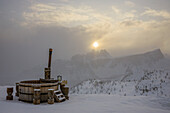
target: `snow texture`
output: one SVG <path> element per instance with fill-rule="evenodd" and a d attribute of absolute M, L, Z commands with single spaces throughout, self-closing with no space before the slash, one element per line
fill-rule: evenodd
<path fill-rule="evenodd" d="M 18 97 L 14 97 L 14 100 L 5 100 L 6 94 L 6 90 L 7 86 L 0 86 L 0 113 L 50 113 L 54 112 L 65 113 L 71 112 L 72 113 L 169 113 L 170 109 L 170 98 L 165 97 L 161 97 L 141 96 L 117 96 L 105 94 L 98 94 L 74 95 L 70 95 L 70 100 L 64 101 L 66 102 L 52 104 L 42 103 L 39 105 L 35 105 L 31 103 L 21 102 L 23 101 L 18 101 Z"/>
<path fill-rule="evenodd" d="M 158 70 L 147 71 L 145 70 L 144 74 L 138 79 L 133 78 L 129 79 L 130 78 L 121 80 L 123 81 L 105 80 L 88 80 L 83 82 L 76 86 L 72 88 L 70 93 L 73 94 L 108 94 L 126 96 L 140 96 L 156 96 L 169 97 L 170 99 L 170 71 Z"/>

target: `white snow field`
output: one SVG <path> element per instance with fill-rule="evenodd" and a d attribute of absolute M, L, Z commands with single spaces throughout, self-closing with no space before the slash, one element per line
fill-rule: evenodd
<path fill-rule="evenodd" d="M 138 79 L 133 78 L 129 79 L 124 79 L 121 81 L 116 81 L 111 79 L 109 80 L 95 80 L 97 79 L 89 80 L 85 81 L 71 88 L 70 93 L 73 94 L 108 94 L 124 96 L 154 96 L 169 97 L 170 99 L 170 71 L 160 70 L 152 70 L 148 71 L 147 71 L 139 76 L 142 78 Z"/>
<path fill-rule="evenodd" d="M 46 103 L 42 103 L 39 105 L 35 105 L 31 103 L 21 102 L 23 101 L 18 101 L 18 97 L 14 97 L 14 100 L 6 100 L 6 88 L 9 86 L 0 86 L 0 113 L 169 113 L 170 111 L 170 98 L 164 97 L 144 96 L 121 96 L 117 95 L 99 94 L 86 94 L 74 95 L 70 95 L 70 100 L 60 103 L 56 103 L 52 105 L 50 105 Z M 14 93 L 12 94 L 15 94 L 15 90 Z"/>

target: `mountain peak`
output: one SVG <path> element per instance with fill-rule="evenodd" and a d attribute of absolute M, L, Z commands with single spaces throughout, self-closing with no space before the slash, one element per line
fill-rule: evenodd
<path fill-rule="evenodd" d="M 104 49 L 99 51 L 93 50 L 91 51 L 86 54 L 87 59 L 99 59 L 112 58 L 112 56 Z"/>
<path fill-rule="evenodd" d="M 164 58 L 164 56 L 160 49 L 155 49 L 155 50 L 145 53 L 145 55 L 155 58 L 160 59 Z"/>
<path fill-rule="evenodd" d="M 145 53 L 152 53 L 150 52 L 154 53 L 152 52 L 162 53 L 160 49 L 159 48 Z"/>

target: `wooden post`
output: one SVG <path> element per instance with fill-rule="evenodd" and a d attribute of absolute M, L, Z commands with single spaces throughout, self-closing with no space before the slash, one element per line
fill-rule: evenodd
<path fill-rule="evenodd" d="M 19 83 L 16 83 L 16 91 L 15 96 L 17 96 L 18 98 L 19 94 Z"/>
<path fill-rule="evenodd" d="M 40 104 L 40 89 L 34 89 L 33 104 Z"/>
<path fill-rule="evenodd" d="M 66 98 L 67 99 L 69 100 L 69 95 L 68 97 L 69 91 L 69 87 L 64 85 L 61 85 L 61 90 L 63 94 Z"/>
<path fill-rule="evenodd" d="M 48 104 L 54 104 L 54 89 L 48 89 Z"/>
<path fill-rule="evenodd" d="M 7 94 L 9 95 L 6 96 L 6 100 L 13 100 L 13 94 L 12 96 L 13 91 L 13 87 L 9 87 L 11 88 L 7 88 Z"/>

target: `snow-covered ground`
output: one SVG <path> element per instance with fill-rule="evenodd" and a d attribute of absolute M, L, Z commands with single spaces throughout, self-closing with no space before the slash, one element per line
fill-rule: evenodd
<path fill-rule="evenodd" d="M 46 103 L 42 103 L 39 105 L 35 105 L 31 103 L 27 103 L 20 101 L 19 102 L 17 97 L 14 97 L 14 100 L 8 101 L 4 98 L 6 98 L 6 90 L 7 86 L 0 86 L 0 113 L 70 113 L 120 113 L 169 113 L 170 111 L 170 98 L 164 97 L 143 96 L 119 96 L 104 94 L 90 94 L 82 95 L 84 94 L 78 95 L 70 95 L 70 100 L 60 103 L 56 103 L 52 105 L 50 105 Z"/>
<path fill-rule="evenodd" d="M 130 77 L 119 81 L 111 80 L 113 79 L 95 80 L 97 79 L 89 80 L 85 81 L 79 84 L 74 87 L 72 87 L 70 93 L 73 94 L 108 94 L 124 96 L 154 96 L 169 97 L 170 99 L 170 71 L 162 70 L 153 70 L 147 71 L 149 70 L 145 71 L 143 74 L 141 73 L 140 77 Z"/>

